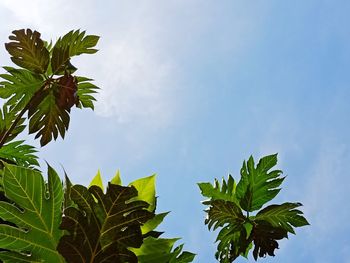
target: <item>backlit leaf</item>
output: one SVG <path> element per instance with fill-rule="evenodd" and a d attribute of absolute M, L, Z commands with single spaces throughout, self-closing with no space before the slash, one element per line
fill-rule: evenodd
<path fill-rule="evenodd" d="M 137 194 L 137 190 L 133 187 L 125 187 L 112 184 L 109 183 L 106 194 L 104 194 L 99 186 L 92 186 L 88 189 L 80 185 L 75 185 L 71 187 L 70 194 L 72 200 L 77 204 L 79 209 L 72 207 L 65 208 L 61 227 L 69 233 L 61 238 L 58 247 L 58 251 L 65 257 L 66 261 L 75 263 L 84 262 L 98 263 L 99 262 L 137 262 L 137 258 L 135 254 L 127 248 L 134 247 L 140 247 L 143 241 L 143 237 L 141 231 L 141 225 L 153 217 L 154 214 L 146 210 L 149 205 L 143 201 L 131 201 Z"/>
<path fill-rule="evenodd" d="M 96 101 L 96 100 L 93 95 L 97 93 L 98 87 L 91 83 L 92 79 L 90 79 L 83 77 L 77 77 L 78 85 L 78 89 L 77 93 L 78 97 L 78 101 L 77 106 L 80 108 L 90 108 L 94 111 L 94 101 Z"/>
<path fill-rule="evenodd" d="M 309 224 L 306 219 L 302 216 L 302 212 L 300 210 L 294 209 L 302 205 L 299 203 L 284 203 L 280 205 L 271 205 L 259 211 L 256 216 L 255 220 L 263 220 L 269 223 L 274 227 L 279 227 L 291 233 L 296 234 L 292 227 L 299 227 L 304 226 Z"/>
<path fill-rule="evenodd" d="M 37 158 L 38 157 L 33 154 L 37 152 L 33 146 L 22 144 L 25 142 L 23 141 L 16 141 L 6 144 L 0 148 L 0 159 L 2 159 L 8 162 L 9 161 L 20 166 L 26 167 L 35 166 L 39 166 L 37 159 Z"/>
<path fill-rule="evenodd" d="M 0 226 L 0 248 L 9 250 L 0 252 L 0 259 L 10 263 L 9 258 L 13 258 L 13 262 L 65 262 L 56 249 L 58 242 L 63 233 L 59 228 L 59 225 L 61 220 L 63 196 L 62 184 L 56 172 L 50 167 L 48 169 L 48 183 L 46 184 L 40 172 L 35 170 L 6 164 L 3 174 L 2 186 L 6 197 L 15 203 L 13 204 L 4 201 L 0 201 L 0 217 L 3 219 L 16 225 L 18 227 L 2 224 Z M 24 255 L 29 261 L 23 261 Z"/>
<path fill-rule="evenodd" d="M 97 49 L 94 49 L 99 39 L 99 36 L 89 35 L 85 35 L 85 31 L 81 32 L 78 30 L 74 31 L 71 31 L 62 37 L 58 39 L 53 48 L 52 53 L 51 65 L 52 71 L 54 75 L 60 74 L 64 74 L 65 70 L 71 65 L 70 62 L 71 57 L 82 54 L 92 54 L 97 52 Z"/>
<path fill-rule="evenodd" d="M 29 29 L 22 29 L 20 30 L 16 30 L 12 32 L 13 34 L 9 38 L 11 42 L 5 44 L 5 47 L 11 56 L 11 59 L 15 64 L 32 72 L 41 74 L 45 73 L 49 63 L 49 53 L 40 37 L 40 33 Z"/>
<path fill-rule="evenodd" d="M 44 84 L 44 79 L 40 75 L 36 74 L 24 69 L 17 69 L 10 67 L 3 67 L 8 72 L 0 75 L 0 77 L 4 80 L 0 82 L 0 98 L 8 99 L 6 105 L 11 106 L 11 111 L 17 112 L 23 109 L 29 102 L 34 95 Z"/>
<path fill-rule="evenodd" d="M 278 194 L 280 190 L 279 186 L 280 186 L 284 179 L 280 177 L 282 171 L 278 170 L 274 170 L 270 171 L 271 168 L 276 165 L 277 161 L 277 154 L 266 156 L 261 159 L 255 168 L 254 160 L 252 156 L 249 158 L 248 163 L 244 162 L 241 171 L 241 179 L 238 184 L 236 190 L 236 194 L 237 198 L 240 202 L 241 208 L 248 212 L 254 211 L 259 209 L 266 203 L 274 198 Z"/>

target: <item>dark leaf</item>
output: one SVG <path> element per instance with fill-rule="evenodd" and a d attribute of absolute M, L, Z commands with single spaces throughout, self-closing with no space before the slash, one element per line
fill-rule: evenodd
<path fill-rule="evenodd" d="M 72 262 L 77 263 L 82 262 L 117 262 L 137 262 L 137 257 L 132 251 L 127 248 L 132 247 L 136 248 L 141 246 L 143 239 L 140 226 L 155 215 L 147 210 L 148 204 L 143 201 L 131 201 L 131 199 L 137 196 L 137 190 L 133 187 L 124 187 L 117 185 L 109 184 L 105 195 L 98 186 L 92 186 L 88 189 L 80 185 L 74 185 L 70 191 L 71 199 L 78 205 L 79 209 L 72 207 L 68 207 L 64 212 L 61 228 L 68 231 L 70 233 L 62 237 L 58 246 L 58 250 L 65 258 L 67 262 Z"/>
<path fill-rule="evenodd" d="M 279 248 L 277 240 L 280 240 L 288 237 L 287 231 L 282 228 L 278 227 L 274 227 L 266 221 L 255 221 L 256 225 L 253 230 L 253 239 L 254 247 L 253 254 L 255 261 L 258 257 L 264 257 L 267 255 L 271 256 L 275 256 L 274 251 Z"/>
<path fill-rule="evenodd" d="M 60 87 L 54 83 L 52 88 L 44 90 L 36 96 L 31 103 L 28 114 L 29 122 L 29 133 L 36 133 L 35 139 L 41 137 L 40 142 L 41 146 L 43 146 L 50 142 L 53 138 L 56 140 L 59 133 L 63 139 L 68 128 L 70 119 L 69 110 L 61 107 L 57 104 L 57 98 L 55 95 Z"/>
<path fill-rule="evenodd" d="M 56 99 L 56 104 L 57 104 L 59 108 L 69 111 L 71 107 L 78 103 L 77 86 L 77 82 L 76 78 L 71 75 L 65 74 L 65 75 L 57 79 L 57 88 L 54 90 Z"/>
<path fill-rule="evenodd" d="M 5 44 L 5 47 L 11 56 L 11 59 L 15 64 L 32 72 L 41 74 L 45 73 L 49 63 L 49 53 L 40 37 L 40 33 L 36 31 L 22 29 L 20 30 L 16 30 L 12 32 L 13 34 L 9 38 L 11 42 Z"/>

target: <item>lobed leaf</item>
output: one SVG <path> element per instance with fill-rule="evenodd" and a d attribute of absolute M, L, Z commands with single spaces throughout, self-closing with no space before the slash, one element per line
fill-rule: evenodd
<path fill-rule="evenodd" d="M 0 149 L 0 159 L 2 159 L 6 161 L 7 162 L 11 162 L 18 165 L 19 166 L 28 167 L 35 166 L 39 166 L 36 155 L 33 154 L 37 152 L 33 146 L 22 144 L 25 142 L 23 141 L 16 141 L 3 145 Z"/>
<path fill-rule="evenodd" d="M 149 204 L 143 201 L 131 201 L 137 194 L 137 190 L 133 187 L 126 187 L 115 185 L 109 183 L 106 194 L 103 193 L 101 188 L 93 185 L 88 189 L 80 185 L 75 185 L 70 188 L 70 196 L 72 200 L 80 208 L 68 207 L 64 212 L 64 216 L 62 221 L 61 228 L 69 233 L 61 238 L 57 249 L 65 258 L 67 262 L 72 262 L 76 263 L 83 262 L 137 262 L 137 256 L 128 248 L 141 246 L 143 239 L 140 226 L 153 217 L 154 214 L 146 210 Z"/>
<path fill-rule="evenodd" d="M 17 116 L 17 113 L 13 110 L 9 110 L 9 106 L 5 104 L 4 106 L 3 104 L 3 110 L 0 109 L 0 138 L 3 138 L 8 131 L 15 120 Z M 20 118 L 15 127 L 10 133 L 6 140 L 3 142 L 6 143 L 12 141 L 14 138 L 24 130 L 26 126 L 23 124 L 25 120 L 24 118 Z"/>
<path fill-rule="evenodd" d="M 58 227 L 61 220 L 63 196 L 62 184 L 56 172 L 49 165 L 48 170 L 48 183 L 46 184 L 40 172 L 35 170 L 6 164 L 3 172 L 2 181 L 2 185 L 5 196 L 14 203 L 0 201 L 0 217 L 12 224 L 0 224 L 0 247 L 6 251 L 0 251 L 0 259 L 6 262 L 64 262 L 63 258 L 59 254 L 56 249 L 59 240 L 63 233 Z M 24 255 L 27 260 L 23 260 Z"/>
<path fill-rule="evenodd" d="M 306 219 L 301 215 L 303 214 L 300 210 L 294 209 L 303 205 L 300 203 L 284 203 L 280 205 L 271 205 L 259 211 L 256 216 L 255 220 L 263 220 L 269 223 L 274 227 L 282 228 L 287 231 L 291 233 L 296 234 L 292 227 L 299 227 L 304 226 L 309 224 Z"/>
<path fill-rule="evenodd" d="M 232 176 L 230 174 L 227 181 L 226 182 L 223 178 L 220 186 L 220 184 L 218 180 L 216 178 L 213 185 L 209 183 L 198 183 L 198 185 L 201 191 L 202 195 L 211 199 L 212 200 L 224 200 L 234 202 L 238 205 L 238 202 L 235 194 L 236 190 L 236 184 Z"/>
<path fill-rule="evenodd" d="M 52 53 L 51 66 L 53 74 L 56 75 L 64 74 L 65 71 L 71 67 L 70 61 L 71 57 L 82 54 L 92 54 L 97 52 L 97 49 L 94 49 L 99 39 L 99 36 L 89 35 L 85 35 L 85 31 L 81 32 L 80 33 L 80 30 L 71 31 L 62 37 L 58 39 L 53 48 Z"/>
<path fill-rule="evenodd" d="M 94 111 L 94 101 L 96 101 L 96 100 L 93 95 L 97 93 L 98 87 L 91 83 L 92 79 L 90 79 L 83 77 L 77 77 L 78 87 L 77 94 L 79 99 L 77 105 L 80 108 L 90 108 Z"/>
<path fill-rule="evenodd" d="M 236 195 L 242 208 L 246 211 L 251 212 L 260 209 L 263 205 L 271 200 L 278 194 L 281 189 L 277 187 L 279 187 L 285 178 L 280 177 L 282 171 L 278 170 L 274 170 L 270 171 L 271 168 L 277 164 L 277 154 L 266 156 L 259 160 L 259 162 L 255 168 L 254 160 L 252 156 L 251 156 L 246 164 L 245 160 L 241 169 L 241 179 L 238 184 L 236 190 Z"/>
<path fill-rule="evenodd" d="M 45 81 L 42 76 L 33 73 L 25 69 L 17 69 L 10 67 L 3 67 L 8 72 L 4 74 L 0 74 L 0 77 L 4 80 L 0 82 L 0 97 L 4 99 L 8 99 L 5 105 L 11 106 L 10 110 L 15 113 L 21 110 L 26 106 L 37 91 L 43 86 Z"/>
<path fill-rule="evenodd" d="M 49 53 L 40 37 L 40 33 L 29 29 L 23 29 L 19 30 L 12 31 L 13 34 L 9 38 L 11 42 L 5 44 L 5 47 L 11 56 L 11 60 L 17 65 L 30 71 L 34 73 L 41 74 L 45 73 L 49 63 Z"/>

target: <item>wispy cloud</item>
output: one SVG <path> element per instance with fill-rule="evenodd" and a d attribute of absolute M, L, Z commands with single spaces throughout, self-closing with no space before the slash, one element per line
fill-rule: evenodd
<path fill-rule="evenodd" d="M 176 65 L 171 59 L 169 53 L 161 46 L 164 39 L 169 38 L 169 34 L 159 33 L 160 15 L 145 5 L 133 6 L 120 1 L 118 5 L 107 1 L 104 10 L 92 1 L 79 1 L 69 2 L 61 0 L 48 3 L 44 0 L 24 1 L 13 1 L 3 0 L 0 5 L 10 13 L 12 24 L 8 33 L 16 27 L 32 27 L 40 31 L 44 38 L 55 38 L 69 30 L 77 28 L 87 29 L 88 33 L 97 34 L 102 36 L 99 47 L 101 51 L 93 57 L 85 58 L 79 58 L 78 66 L 81 74 L 93 77 L 101 88 L 96 108 L 97 114 L 115 118 L 121 122 L 129 122 L 145 120 L 154 124 L 162 125 L 168 122 L 175 107 L 172 99 L 175 95 L 175 90 L 177 79 L 175 72 Z M 105 20 L 104 15 L 108 15 L 109 19 Z"/>

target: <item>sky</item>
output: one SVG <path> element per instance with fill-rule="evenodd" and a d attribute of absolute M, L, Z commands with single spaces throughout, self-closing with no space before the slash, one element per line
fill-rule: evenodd
<path fill-rule="evenodd" d="M 350 263 L 350 206 L 348 201 L 350 181 L 350 122 L 349 84 L 350 78 L 350 2 L 345 0 L 299 0 L 295 1 L 263 0 L 252 1 L 234 0 L 221 1 L 195 0 L 142 1 L 42 0 L 0 0 L 0 42 L 5 43 L 13 29 L 30 28 L 41 32 L 44 39 L 55 39 L 73 29 L 81 29 L 101 37 L 96 54 L 79 57 L 72 61 L 80 75 L 92 78 L 101 89 L 95 111 L 73 109 L 70 127 L 65 140 L 60 139 L 40 149 L 39 156 L 55 167 L 62 174 L 62 165 L 74 183 L 87 185 L 99 168 L 106 183 L 119 168 L 125 183 L 156 173 L 157 177 L 158 212 L 171 211 L 160 228 L 166 237 L 181 237 L 186 249 L 197 254 L 195 262 L 215 263 L 215 233 L 209 232 L 204 224 L 205 215 L 197 182 L 208 182 L 231 174 L 238 180 L 241 163 L 251 155 L 258 159 L 267 154 L 278 153 L 279 161 L 278 167 L 287 175 L 283 188 L 275 202 L 297 201 L 304 204 L 302 209 L 311 225 L 296 230 L 297 234 L 281 242 L 274 258 L 259 259 L 260 262 L 339 262 Z M 7 65 L 11 63 L 4 48 L 0 49 L 0 65 Z M 254 262 L 251 256 L 235 262 Z M 27 136 L 30 143 L 34 136 Z"/>

